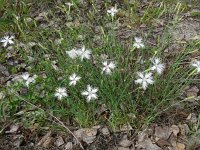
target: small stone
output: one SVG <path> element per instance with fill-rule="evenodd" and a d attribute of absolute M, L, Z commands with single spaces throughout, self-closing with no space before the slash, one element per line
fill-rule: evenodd
<path fill-rule="evenodd" d="M 18 135 L 14 138 L 16 138 L 13 143 L 14 146 L 16 147 L 20 147 L 20 146 L 24 140 L 24 136 L 22 135 Z"/>
<path fill-rule="evenodd" d="M 144 141 L 139 142 L 137 145 L 137 149 L 153 150 L 162 150 L 160 147 L 153 143 L 152 142 L 149 138 Z"/>
<path fill-rule="evenodd" d="M 84 130 L 85 129 L 79 129 L 76 131 L 74 131 L 74 134 L 77 138 L 81 138 L 83 134 Z"/>
<path fill-rule="evenodd" d="M 138 141 L 139 142 L 145 141 L 148 137 L 148 134 L 147 129 L 144 130 L 139 132 L 138 135 L 138 139 L 137 137 Z"/>
<path fill-rule="evenodd" d="M 119 143 L 119 145 L 123 147 L 127 147 L 131 146 L 132 143 L 133 142 L 127 139 L 127 135 L 125 135 Z"/>
<path fill-rule="evenodd" d="M 190 113 L 186 119 L 187 120 L 192 123 L 196 123 L 198 120 L 196 116 L 196 114 L 192 113 Z"/>
<path fill-rule="evenodd" d="M 36 146 L 40 146 L 51 136 L 52 132 L 50 130 L 46 135 L 42 137 L 42 139 L 38 142 Z M 49 140 L 50 140 L 50 139 L 49 138 Z"/>
<path fill-rule="evenodd" d="M 73 149 L 73 145 L 72 142 L 68 142 L 65 146 L 65 150 L 72 150 Z"/>
<path fill-rule="evenodd" d="M 96 138 L 96 136 L 84 136 L 82 140 L 88 144 L 89 144 L 93 143 Z"/>
<path fill-rule="evenodd" d="M 176 149 L 179 150 L 185 150 L 185 145 L 181 143 L 177 143 L 176 145 Z"/>
<path fill-rule="evenodd" d="M 172 132 L 172 130 L 168 127 L 166 126 L 162 127 L 158 126 L 156 127 L 155 128 L 155 136 L 162 139 L 167 140 L 171 134 Z"/>
<path fill-rule="evenodd" d="M 84 129 L 82 136 L 83 134 L 82 139 L 82 140 L 88 144 L 89 144 L 93 143 L 96 138 L 97 131 L 98 130 L 93 128 L 89 129 L 91 128 L 88 128 Z"/>
<path fill-rule="evenodd" d="M 48 137 L 44 143 L 41 145 L 45 148 L 49 148 L 49 147 L 51 144 L 53 140 L 53 138 L 52 137 Z"/>
<path fill-rule="evenodd" d="M 62 137 L 60 136 L 56 139 L 55 144 L 58 148 L 59 147 L 64 144 L 64 141 Z"/>
<path fill-rule="evenodd" d="M 159 139 L 160 140 L 156 141 L 156 143 L 159 147 L 164 148 L 166 146 L 171 146 L 171 145 L 167 140 Z"/>
<path fill-rule="evenodd" d="M 171 128 L 172 131 L 175 136 L 177 136 L 177 135 L 180 131 L 179 127 L 175 125 L 172 125 Z"/>
<path fill-rule="evenodd" d="M 16 133 L 18 130 L 20 126 L 18 125 L 11 125 L 10 130 L 5 132 L 6 133 Z"/>
<path fill-rule="evenodd" d="M 84 134 L 88 136 L 95 136 L 97 133 L 97 129 L 91 128 L 92 129 L 87 128 L 89 129 L 85 129 Z"/>
<path fill-rule="evenodd" d="M 108 128 L 107 127 L 103 127 L 105 128 L 102 128 L 100 132 L 104 135 L 109 135 L 110 133 Z"/>
<path fill-rule="evenodd" d="M 190 130 L 188 125 L 186 124 L 180 124 L 179 126 L 181 135 L 184 136 L 186 136 L 189 132 Z"/>

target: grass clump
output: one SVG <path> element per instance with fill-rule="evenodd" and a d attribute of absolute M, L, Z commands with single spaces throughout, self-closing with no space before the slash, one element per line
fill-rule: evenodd
<path fill-rule="evenodd" d="M 128 47 L 123 45 L 119 39 L 115 30 L 118 10 L 113 7 L 109 7 L 107 12 L 102 16 L 102 20 L 106 21 L 105 24 L 101 24 L 97 37 L 93 32 L 93 26 L 89 25 L 84 20 L 79 13 L 79 5 L 74 2 L 70 9 L 64 4 L 58 4 L 57 10 L 52 10 L 48 13 L 39 14 L 41 18 L 37 20 L 33 18 L 27 20 L 28 17 L 14 13 L 12 20 L 15 24 L 12 29 L 19 36 L 13 40 L 10 36 L 1 38 L 1 42 L 5 45 L 2 51 L 8 51 L 8 46 L 12 45 L 26 65 L 25 72 L 20 74 L 17 78 L 13 79 L 3 90 L 6 94 L 5 98 L 1 101 L 1 117 L 13 117 L 18 120 L 31 124 L 36 122 L 41 124 L 45 123 L 44 118 L 48 119 L 46 112 L 50 113 L 59 118 L 64 122 L 72 122 L 83 127 L 104 123 L 108 124 L 114 128 L 124 124 L 129 123 L 135 127 L 140 127 L 145 123 L 150 123 L 157 117 L 170 107 L 174 101 L 179 102 L 179 97 L 184 88 L 191 83 L 199 70 L 199 61 L 196 60 L 191 68 L 190 61 L 186 62 L 186 58 L 194 52 L 198 46 L 199 41 L 194 41 L 193 45 L 189 45 L 174 56 L 168 59 L 164 54 L 165 50 L 172 38 L 170 32 L 174 24 L 173 19 L 166 28 L 165 31 L 160 37 L 156 39 L 157 44 L 153 46 L 147 43 L 147 35 L 143 34 L 133 36 Z M 163 2 L 160 7 L 155 9 L 148 7 L 145 14 L 140 17 L 140 23 L 145 23 L 152 19 L 157 19 L 166 13 L 167 7 Z M 66 24 L 62 19 L 63 15 L 67 19 L 71 18 L 76 21 Z M 27 103 L 26 101 L 42 109 L 38 109 Z M 58 11 L 61 18 L 56 20 Z M 180 12 L 175 9 L 176 15 Z M 23 8 L 27 7 L 25 2 Z M 79 20 L 74 19 L 80 16 Z M 105 6 L 110 6 L 108 2 Z M 174 15 L 175 21 L 178 20 Z M 177 7 L 181 7 L 179 3 Z M 105 25 L 109 23 L 109 27 Z M 136 26 L 139 23 L 135 22 Z"/>

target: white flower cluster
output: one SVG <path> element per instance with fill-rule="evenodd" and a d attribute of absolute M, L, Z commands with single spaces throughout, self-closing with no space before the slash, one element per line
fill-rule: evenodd
<path fill-rule="evenodd" d="M 91 57 L 91 50 L 85 48 L 85 46 L 81 46 L 83 47 L 79 49 L 73 49 L 69 51 L 66 51 L 66 52 L 69 56 L 70 58 L 74 59 L 78 57 L 80 57 L 81 61 L 83 61 L 84 57 L 86 59 L 90 59 Z"/>
<path fill-rule="evenodd" d="M 147 71 L 141 72 L 137 72 L 137 77 L 138 77 L 135 81 L 136 84 L 141 84 L 142 88 L 145 90 L 147 89 L 148 85 L 150 85 L 154 83 L 153 77 L 153 73 L 155 72 L 159 75 L 161 75 L 163 72 L 165 68 L 165 66 L 162 62 L 161 64 L 161 59 L 156 57 L 150 59 L 152 64 L 152 65 L 149 70 L 148 68 Z M 198 73 L 200 73 L 200 61 L 197 61 L 197 60 L 192 63 L 193 68 L 194 66 L 196 71 Z M 151 72 L 148 72 L 149 71 Z"/>
<path fill-rule="evenodd" d="M 82 62 L 84 58 L 86 59 L 90 59 L 92 54 L 91 50 L 85 48 L 85 46 L 81 47 L 83 48 L 77 49 L 73 48 L 72 50 L 68 51 L 66 51 L 66 52 L 71 59 L 74 59 L 78 57 L 81 59 Z M 106 61 L 102 62 L 103 66 L 102 70 L 102 74 L 104 73 L 108 75 L 110 75 L 112 73 L 112 69 L 113 71 L 116 67 L 115 63 L 113 61 L 107 62 L 109 61 Z"/>
<path fill-rule="evenodd" d="M 145 90 L 146 90 L 149 84 L 150 85 L 154 83 L 153 76 L 153 72 L 155 72 L 159 74 L 160 75 L 161 75 L 165 68 L 165 65 L 161 63 L 161 59 L 156 57 L 154 57 L 150 59 L 152 64 L 152 65 L 149 70 L 148 68 L 147 71 L 142 72 L 137 72 L 137 77 L 138 77 L 135 81 L 136 84 L 141 84 L 141 85 L 144 91 Z M 139 49 L 139 48 L 143 48 L 145 47 L 142 41 L 142 38 L 140 37 L 135 37 L 135 44 L 134 42 L 133 47 L 135 47 Z M 152 71 L 150 72 L 146 72 L 148 71 Z"/>
<path fill-rule="evenodd" d="M 75 49 L 75 48 L 69 51 L 66 51 L 66 52 L 71 59 L 76 59 L 78 56 L 82 62 L 85 59 L 90 59 L 92 54 L 91 50 L 85 48 L 85 46 L 81 46 L 83 47 L 79 49 Z M 87 102 L 89 102 L 98 98 L 97 94 L 98 90 L 98 88 L 94 87 L 90 86 L 92 85 L 87 85 L 87 89 L 80 94 L 87 97 L 86 98 Z M 113 61 L 107 62 L 109 61 L 103 61 L 102 64 L 103 64 L 102 71 L 101 73 L 103 74 L 104 73 L 108 75 L 111 75 L 112 71 L 116 68 L 116 66 Z M 63 98 L 68 96 L 66 88 L 57 88 L 55 94 L 56 98 L 57 96 L 59 100 Z M 77 83 L 81 78 L 81 77 L 74 73 L 73 74 L 69 76 L 69 81 L 70 79 L 69 86 L 75 86 Z"/>
<path fill-rule="evenodd" d="M 97 94 L 96 94 L 98 90 L 98 88 L 94 88 L 90 85 L 87 85 L 87 89 L 81 93 L 83 96 L 87 96 L 86 97 L 87 102 L 91 102 L 89 101 L 94 100 L 98 98 Z M 57 88 L 56 91 L 55 95 L 60 101 L 63 98 L 68 96 L 68 94 L 66 88 L 62 88 L 64 87 L 60 88 Z M 77 76 L 75 73 L 73 74 L 69 77 L 70 83 L 69 82 L 70 87 L 71 85 L 75 86 L 77 82 L 77 81 L 81 79 L 81 77 Z"/>
<path fill-rule="evenodd" d="M 138 79 L 136 80 L 135 81 L 136 84 L 141 84 L 143 89 L 146 90 L 149 84 L 153 84 L 154 82 L 153 77 L 153 73 L 154 70 L 157 74 L 161 75 L 165 68 L 165 65 L 161 63 L 161 62 L 160 58 L 155 57 L 150 59 L 152 63 L 152 66 L 148 70 L 152 71 L 152 72 L 137 72 L 137 75 Z"/>
<path fill-rule="evenodd" d="M 140 84 L 143 90 L 147 90 L 148 86 L 154 84 L 154 80 L 153 76 L 156 72 L 159 76 L 160 75 L 162 74 L 165 68 L 165 64 L 162 63 L 160 58 L 156 57 L 154 57 L 150 59 L 151 65 L 149 68 L 142 72 L 140 72 L 140 71 L 136 73 L 137 77 L 135 81 L 136 84 Z M 82 61 L 84 60 L 88 60 L 92 58 L 92 52 L 89 48 L 88 50 L 84 45 L 82 47 L 77 49 L 75 48 L 71 49 L 70 51 L 66 51 L 66 53 L 71 59 L 75 59 L 78 58 Z M 86 97 L 87 102 L 89 102 L 98 98 L 97 94 L 98 90 L 99 89 L 88 84 L 86 90 L 81 93 L 82 95 Z M 116 68 L 116 64 L 112 61 L 108 61 L 106 60 L 102 62 L 102 68 L 101 74 L 111 75 L 113 70 Z M 30 74 L 26 73 L 25 73 L 21 76 L 26 86 L 29 87 L 30 84 L 35 82 L 37 75 L 30 76 Z M 67 89 L 63 87 L 60 87 L 55 90 L 56 91 L 54 95 L 56 97 L 60 100 L 63 98 L 68 96 Z M 0 39 L 0 42 L 3 43 L 2 46 L 5 47 L 11 44 L 14 44 L 14 36 L 4 36 L 4 37 Z M 78 76 L 75 72 L 69 76 L 69 86 L 75 86 L 77 83 L 81 78 L 82 77 Z M 145 46 L 141 37 L 134 37 L 135 41 L 133 45 L 134 48 L 140 49 L 145 48 Z M 112 18 L 113 20 L 113 18 L 116 14 L 118 12 L 117 7 L 111 7 L 107 12 Z M 195 67 L 195 71 L 200 74 L 200 61 L 195 60 L 197 61 L 192 62 L 191 66 Z M 58 69 L 56 65 L 56 62 L 53 62 L 53 66 L 55 70 L 59 70 Z M 74 4 L 72 3 L 65 3 L 70 7 Z M 55 42 L 59 44 L 62 40 Z"/>

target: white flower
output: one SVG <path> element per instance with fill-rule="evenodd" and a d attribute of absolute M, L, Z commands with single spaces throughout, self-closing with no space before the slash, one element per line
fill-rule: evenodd
<path fill-rule="evenodd" d="M 77 50 L 75 49 L 71 49 L 73 50 L 67 51 L 66 52 L 69 56 L 70 58 L 75 59 L 78 55 Z"/>
<path fill-rule="evenodd" d="M 111 74 L 111 71 L 117 66 L 112 62 L 108 63 L 108 61 L 104 61 L 103 63 L 104 67 L 102 69 L 102 73 L 105 72 L 107 74 Z"/>
<path fill-rule="evenodd" d="M 73 3 L 67 2 L 68 3 L 64 3 L 70 7 L 74 5 Z"/>
<path fill-rule="evenodd" d="M 5 36 L 0 40 L 1 44 L 2 42 L 4 47 L 5 47 L 9 44 L 14 44 L 14 41 L 11 39 L 14 39 L 14 36 L 12 36 L 8 37 L 10 36 Z"/>
<path fill-rule="evenodd" d="M 31 77 L 30 78 L 30 74 L 26 73 L 25 73 L 21 75 L 22 79 L 25 81 L 25 85 L 28 87 L 30 83 L 35 83 L 35 79 L 37 78 L 37 75 L 35 75 Z"/>
<path fill-rule="evenodd" d="M 153 64 L 153 68 L 152 66 L 151 69 L 152 71 L 156 70 L 158 74 L 162 74 L 163 70 L 164 72 L 165 65 L 161 63 L 160 58 L 155 58 L 157 57 L 151 59 L 151 60 Z"/>
<path fill-rule="evenodd" d="M 55 97 L 57 97 L 60 101 L 63 97 L 67 97 L 68 96 L 67 92 L 65 88 L 57 88 L 56 91 L 55 95 L 54 93 Z"/>
<path fill-rule="evenodd" d="M 107 10 L 107 14 L 108 12 L 113 18 L 115 15 L 118 11 L 116 7 L 111 7 L 110 10 Z"/>
<path fill-rule="evenodd" d="M 81 62 L 84 58 L 89 59 L 90 59 L 91 55 L 91 51 L 85 48 L 85 46 L 81 47 L 83 48 L 77 50 L 78 57 L 79 55 L 81 59 Z"/>
<path fill-rule="evenodd" d="M 134 47 L 139 48 L 144 48 L 144 44 L 142 42 L 142 38 L 138 37 L 135 37 L 135 43 L 133 45 Z"/>
<path fill-rule="evenodd" d="M 28 79 L 30 75 L 29 73 L 25 73 L 21 75 L 21 76 L 23 80 L 28 80 Z"/>
<path fill-rule="evenodd" d="M 96 93 L 98 90 L 98 88 L 93 88 L 89 85 L 87 85 L 87 90 L 83 92 L 82 93 L 83 96 L 87 96 L 86 100 L 87 98 L 87 102 L 91 102 L 89 101 L 94 100 L 98 98 L 97 94 Z"/>
<path fill-rule="evenodd" d="M 135 83 L 140 84 L 141 84 L 143 89 L 146 90 L 148 85 L 149 84 L 153 84 L 154 83 L 152 75 L 152 73 L 146 73 L 146 74 L 141 72 L 137 72 L 138 78 L 139 79 L 135 80 Z"/>
<path fill-rule="evenodd" d="M 196 67 L 197 71 L 197 73 L 200 73 L 200 61 L 194 61 L 192 64 L 193 67 Z"/>
<path fill-rule="evenodd" d="M 72 85 L 76 85 L 76 82 L 82 78 L 79 76 L 78 77 L 75 73 L 73 74 L 69 77 L 70 82 L 69 85 L 71 86 Z"/>

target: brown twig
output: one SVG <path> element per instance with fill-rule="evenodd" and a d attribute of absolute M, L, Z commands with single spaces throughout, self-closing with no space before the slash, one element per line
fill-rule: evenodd
<path fill-rule="evenodd" d="M 84 150 L 84 147 L 83 146 L 76 136 L 75 134 L 74 136 L 74 134 L 67 126 L 66 127 L 64 123 L 55 116 L 52 114 L 48 112 L 46 112 L 46 113 L 57 121 L 59 125 L 66 129 L 76 140 L 79 144 L 82 150 L 83 149 Z M 33 104 L 32 103 L 25 100 L 20 97 L 19 97 L 21 100 L 25 102 L 34 107 L 36 107 L 36 108 L 45 112 L 43 109 Z"/>

